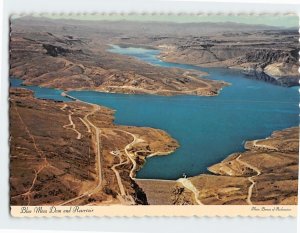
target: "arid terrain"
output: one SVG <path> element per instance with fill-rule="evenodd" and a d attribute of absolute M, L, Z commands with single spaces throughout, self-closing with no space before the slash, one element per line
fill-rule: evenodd
<path fill-rule="evenodd" d="M 245 145 L 246 151 L 242 153 L 235 153 L 229 156 L 223 161 L 210 167 L 209 170 L 212 174 L 205 174 L 189 178 L 182 178 L 176 181 L 140 180 L 136 180 L 137 184 L 144 190 L 149 204 L 201 204 L 205 205 L 216 204 L 227 204 L 240 205 L 253 204 L 258 205 L 262 204 L 267 205 L 282 204 L 297 204 L 298 181 L 299 149 L 299 129 L 296 127 L 280 131 L 276 131 L 269 138 L 260 140 L 248 141 Z"/>
<path fill-rule="evenodd" d="M 246 74 L 251 78 L 259 79 L 276 84 L 286 86 L 293 86 L 299 84 L 298 61 L 298 43 L 296 39 L 294 31 L 277 31 L 273 31 L 239 32 L 225 33 L 208 37 L 198 37 L 182 39 L 171 44 L 160 44 L 157 46 L 163 50 L 161 57 L 164 60 L 172 62 L 191 64 L 205 67 L 226 67 L 240 70 Z"/>
<path fill-rule="evenodd" d="M 109 44 L 118 44 L 124 46 L 155 48 L 161 50 L 160 58 L 171 62 L 213 67 L 226 67 L 240 70 L 252 78 L 258 79 L 284 86 L 291 86 L 298 85 L 299 76 L 298 69 L 298 32 L 296 28 L 285 29 L 261 25 L 248 25 L 228 23 L 180 24 L 165 23 L 111 22 L 107 21 L 99 23 L 91 21 L 57 20 L 51 20 L 44 18 L 23 17 L 22 19 L 14 19 L 11 23 L 11 40 L 10 45 L 11 53 L 10 62 L 11 66 L 10 75 L 19 77 L 25 80 L 25 84 L 31 84 L 59 88 L 65 90 L 90 89 L 105 92 L 168 95 L 177 95 L 182 94 L 212 96 L 217 95 L 222 87 L 229 84 L 197 77 L 205 75 L 205 72 L 188 72 L 184 70 L 174 68 L 170 69 L 150 65 L 133 58 L 108 52 Z"/>
<path fill-rule="evenodd" d="M 134 178 L 149 156 L 164 156 L 173 152 L 181 145 L 173 137 L 161 129 L 114 124 L 114 109 L 73 99 L 69 102 L 37 99 L 28 89 L 10 87 L 9 101 L 10 133 L 10 205 L 110 205 L 114 204 L 133 205 L 137 204 L 166 205 L 227 205 L 276 204 L 292 205 L 297 204 L 299 151 L 299 128 L 295 127 L 275 132 L 268 138 L 245 142 L 245 152 L 237 152 L 230 155 L 224 160 L 209 167 L 206 174 L 175 180 L 147 180 Z M 23 84 L 61 89 L 66 97 L 73 98 L 66 93 L 72 90 L 90 90 L 113 93 L 162 95 L 166 96 L 183 95 L 216 96 L 231 83 L 206 79 L 205 72 L 155 66 L 124 55 L 109 52 L 110 45 L 141 47 L 160 49 L 159 57 L 166 61 L 208 67 L 223 67 L 240 70 L 252 78 L 288 87 L 298 85 L 298 30 L 291 28 L 280 28 L 262 25 L 251 25 L 247 27 L 242 24 L 227 23 L 179 24 L 171 23 L 107 21 L 101 23 L 92 21 L 58 20 L 44 18 L 24 17 L 11 20 L 10 55 L 10 77 L 16 77 L 23 80 Z"/>
<path fill-rule="evenodd" d="M 91 205 L 122 204 L 274 204 L 296 204 L 297 199 L 299 131 L 297 127 L 275 132 L 270 138 L 246 142 L 245 146 L 247 150 L 242 153 L 234 153 L 220 163 L 213 165 L 209 169 L 213 174 L 205 174 L 189 178 L 181 178 L 175 181 L 161 180 L 149 180 L 135 179 L 135 172 L 144 164 L 146 156 L 153 156 L 166 155 L 172 152 L 178 147 L 178 143 L 163 131 L 150 128 L 113 125 L 113 111 L 107 108 L 78 101 L 66 103 L 35 99 L 30 91 L 18 88 L 10 90 L 11 160 L 11 205 L 46 205 L 87 204 Z"/>
<path fill-rule="evenodd" d="M 165 61 L 199 66 L 202 67 L 222 67 L 240 70 L 251 78 L 260 80 L 283 86 L 295 86 L 299 85 L 299 81 L 298 62 L 299 58 L 298 54 L 299 46 L 297 29 L 282 29 L 264 26 L 242 27 L 242 25 L 226 23 L 222 24 L 208 24 L 203 26 L 190 24 L 182 26 L 179 30 L 184 33 L 175 35 L 170 32 L 154 37 L 146 36 L 142 38 L 140 36 L 119 38 L 114 42 L 126 46 L 149 46 L 161 50 L 160 58 Z"/>
<path fill-rule="evenodd" d="M 177 95 L 183 94 L 188 95 L 199 95 L 210 96 L 217 95 L 222 87 L 228 85 L 224 82 L 208 80 L 203 78 L 198 78 L 197 75 L 205 74 L 202 72 L 191 72 L 175 68 L 169 69 L 146 64 L 135 59 L 131 59 L 125 56 L 109 53 L 107 50 L 109 47 L 107 39 L 88 31 L 85 37 L 80 37 L 73 31 L 68 32 L 60 31 L 56 32 L 56 27 L 52 28 L 51 25 L 40 30 L 38 26 L 35 27 L 35 21 L 32 21 L 33 25 L 29 29 L 30 23 L 23 26 L 24 21 L 19 25 L 18 20 L 11 25 L 12 34 L 11 32 L 10 49 L 11 53 L 10 62 L 11 67 L 9 75 L 19 77 L 24 80 L 26 85 L 37 85 L 48 87 L 59 88 L 65 90 L 94 90 L 104 92 L 134 94 Z M 58 24 L 59 29 L 61 26 L 65 24 Z M 86 31 L 86 26 L 81 28 Z"/>
<path fill-rule="evenodd" d="M 10 89 L 10 129 L 11 135 L 10 139 L 11 161 L 10 169 L 11 205 L 42 205 L 109 204 L 119 203 L 126 204 L 147 204 L 147 200 L 144 194 L 131 177 L 135 176 L 135 171 L 139 169 L 147 156 L 154 155 L 167 154 L 175 150 L 178 146 L 177 142 L 162 130 L 142 127 L 119 126 L 113 124 L 113 111 L 107 108 L 80 102 L 56 102 L 48 100 L 39 100 L 34 98 L 31 92 L 24 89 Z"/>

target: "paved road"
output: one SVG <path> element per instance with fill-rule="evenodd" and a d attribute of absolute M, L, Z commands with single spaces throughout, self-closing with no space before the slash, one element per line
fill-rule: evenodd
<path fill-rule="evenodd" d="M 186 188 L 192 192 L 193 192 L 195 200 L 196 201 L 198 205 L 202 205 L 204 204 L 200 201 L 199 197 L 199 193 L 200 195 L 199 191 L 193 184 L 189 179 L 185 178 L 181 178 L 177 180 L 179 182 Z"/>

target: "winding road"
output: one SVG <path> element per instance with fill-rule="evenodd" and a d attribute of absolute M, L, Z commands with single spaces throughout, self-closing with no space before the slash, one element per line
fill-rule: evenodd
<path fill-rule="evenodd" d="M 89 116 L 93 115 L 96 112 L 100 110 L 100 106 L 79 100 L 63 92 L 62 95 L 78 102 L 84 103 L 93 106 L 93 111 L 84 116 L 84 118 L 79 118 L 87 128 L 87 132 L 92 132 L 92 128 L 95 132 L 95 138 L 96 154 L 97 166 L 96 168 L 98 176 L 98 182 L 96 186 L 89 190 L 76 197 L 62 203 L 59 205 L 65 205 L 69 204 L 86 196 L 90 196 L 100 189 L 102 184 L 103 179 L 101 161 L 101 144 L 100 139 L 101 133 L 101 129 L 97 127 L 94 123 L 89 120 Z M 120 157 L 120 163 L 113 165 L 111 169 L 113 170 L 116 176 L 120 192 L 119 200 L 124 204 L 136 204 L 132 196 L 126 194 L 126 192 L 119 173 L 116 168 L 124 164 L 128 163 L 128 161 L 121 161 Z M 127 156 L 133 164 L 133 167 L 130 172 L 130 177 L 133 178 L 134 172 L 136 168 L 136 163 L 128 149 L 135 144 L 142 141 L 133 134 L 124 130 L 113 129 L 132 135 L 133 141 L 127 145 L 124 149 Z M 63 126 L 66 127 L 72 126 L 72 129 L 75 129 L 75 125 L 72 120 L 71 115 L 73 114 L 69 114 L 69 118 L 70 124 Z M 62 111 L 68 106 L 64 105 L 61 109 Z M 81 133 L 80 136 L 81 138 Z"/>
<path fill-rule="evenodd" d="M 130 160 L 131 161 L 133 166 L 131 170 L 130 169 L 130 174 L 129 174 L 131 179 L 135 179 L 134 175 L 135 169 L 136 171 L 137 164 L 134 158 L 135 155 L 128 151 L 134 144 L 141 142 L 143 142 L 143 140 L 142 139 L 138 139 L 135 135 L 127 131 L 119 129 L 114 129 L 115 131 L 119 131 L 128 134 L 133 137 L 133 141 L 125 146 L 124 150 L 127 156 Z"/>
<path fill-rule="evenodd" d="M 97 163 L 96 164 L 96 168 L 98 179 L 97 185 L 89 190 L 76 197 L 62 203 L 59 205 L 65 205 L 77 200 L 81 198 L 86 196 L 90 196 L 98 190 L 100 189 L 103 181 L 102 167 L 101 164 L 101 141 L 100 143 L 101 130 L 91 122 L 88 118 L 90 116 L 94 114 L 98 111 L 100 110 L 100 106 L 82 101 L 79 100 L 73 97 L 68 95 L 65 93 L 61 94 L 66 97 L 70 98 L 78 102 L 84 103 L 92 106 L 94 108 L 93 109 L 90 113 L 86 114 L 82 120 L 85 124 L 89 130 L 90 129 L 93 128 L 95 132 L 95 139 L 94 141 L 96 149 L 96 159 Z"/>
<path fill-rule="evenodd" d="M 120 175 L 116 168 L 123 165 L 128 163 L 128 160 L 124 161 L 121 161 L 123 160 L 119 157 L 120 162 L 119 163 L 112 166 L 111 168 L 114 172 L 116 176 L 118 184 L 120 191 L 121 196 L 126 196 L 125 188 L 124 187 L 122 183 Z"/>
<path fill-rule="evenodd" d="M 113 170 L 116 176 L 118 184 L 120 190 L 120 194 L 119 194 L 118 198 L 122 204 L 126 204 L 133 205 L 135 204 L 135 202 L 131 195 L 128 195 L 126 192 L 120 176 L 119 172 L 116 168 L 123 165 L 128 163 L 129 161 L 127 157 L 126 161 L 122 161 L 121 157 L 119 157 L 120 161 L 118 164 L 113 165 L 111 169 Z"/>
<path fill-rule="evenodd" d="M 249 205 L 253 205 L 252 201 L 251 200 L 252 195 L 254 186 L 255 186 L 256 182 L 255 183 L 254 178 L 260 175 L 261 173 L 261 171 L 256 167 L 246 162 L 241 160 L 241 158 L 242 154 L 241 154 L 236 158 L 236 162 L 237 161 L 241 164 L 251 169 L 257 173 L 257 174 L 250 177 L 248 177 L 248 179 L 251 183 L 251 184 L 248 189 L 248 193 L 247 198 L 246 200 Z"/>
<path fill-rule="evenodd" d="M 70 124 L 64 125 L 63 128 L 70 129 L 76 132 L 77 134 L 77 139 L 80 140 L 82 136 L 82 134 L 76 129 L 76 125 L 74 123 L 72 119 L 72 115 L 75 113 L 71 112 L 70 113 L 68 116 Z"/>

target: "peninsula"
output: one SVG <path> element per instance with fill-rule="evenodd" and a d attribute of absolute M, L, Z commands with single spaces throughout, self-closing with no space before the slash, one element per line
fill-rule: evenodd
<path fill-rule="evenodd" d="M 135 59 L 131 59 L 125 56 L 111 53 L 107 51 L 109 47 L 107 38 L 103 38 L 103 34 L 98 34 L 92 29 L 82 26 L 79 31 L 73 30 L 74 25 L 71 28 L 63 26 L 65 23 L 59 21 L 53 25 L 46 21 L 43 30 L 41 30 L 37 19 L 28 18 L 30 19 L 14 20 L 11 25 L 10 52 L 11 50 L 10 63 L 10 76 L 19 77 L 24 80 L 24 85 L 36 85 L 47 87 L 58 88 L 64 90 L 93 90 L 102 92 L 134 94 L 177 95 L 195 95 L 212 96 L 217 95 L 222 87 L 229 85 L 226 82 L 210 80 L 197 77 L 206 74 L 203 72 L 189 72 L 185 70 L 174 68 L 170 69 L 146 64 Z M 48 31 L 44 31 L 46 27 Z"/>
<path fill-rule="evenodd" d="M 163 155 L 171 153 L 178 147 L 178 143 L 162 130 L 144 127 L 121 126 L 113 124 L 114 114 L 113 110 L 107 108 L 78 101 L 62 102 L 35 99 L 32 92 L 21 88 L 12 88 L 10 92 L 10 130 L 11 136 L 10 149 L 11 153 L 10 160 L 11 205 L 75 205 L 98 204 L 105 205 L 117 203 L 126 204 L 147 204 L 147 200 L 145 195 L 133 179 L 135 173 L 143 164 L 147 156 Z"/>
<path fill-rule="evenodd" d="M 29 16 L 11 19 L 9 88 L 10 146 L 10 201 L 11 205 L 180 205 L 296 205 L 298 188 L 299 144 L 298 92 L 290 86 L 299 86 L 298 59 L 298 32 L 293 28 L 286 28 L 264 25 L 248 25 L 230 22 L 218 23 L 189 23 L 122 21 L 95 21 L 42 18 Z M 145 171 L 151 161 L 175 157 L 175 163 L 165 162 L 149 168 L 152 178 L 163 177 L 167 179 L 141 179 L 138 172 Z M 155 176 L 163 170 L 165 176 Z"/>
<path fill-rule="evenodd" d="M 166 180 L 150 180 L 136 179 L 135 174 L 143 165 L 147 157 L 171 154 L 179 145 L 177 141 L 173 139 L 164 131 L 152 128 L 115 125 L 113 121 L 113 110 L 100 106 L 87 103 L 81 101 L 61 102 L 35 99 L 30 91 L 19 88 L 12 88 L 10 92 L 11 172 L 10 180 L 11 186 L 11 205 L 104 205 L 120 203 L 129 205 L 136 204 L 158 204 L 162 205 L 205 204 L 297 204 L 297 199 L 299 131 L 298 127 L 275 132 L 267 139 L 249 141 L 245 143 L 246 152 L 240 153 L 234 153 L 223 161 L 210 167 L 209 171 L 213 174 L 202 174 L 198 176 L 170 181 Z"/>

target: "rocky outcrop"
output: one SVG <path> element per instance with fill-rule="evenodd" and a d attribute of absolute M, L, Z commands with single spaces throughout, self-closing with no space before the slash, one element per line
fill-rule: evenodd
<path fill-rule="evenodd" d="M 134 199 L 136 204 L 147 205 L 149 204 L 147 200 L 146 194 L 145 193 L 137 184 L 134 180 L 131 180 L 131 186 L 134 190 L 135 191 L 134 194 Z"/>
<path fill-rule="evenodd" d="M 237 59 L 238 64 L 239 63 L 246 63 L 251 62 L 260 64 L 259 65 L 259 67 L 263 68 L 267 66 L 269 64 L 278 62 L 289 63 L 296 63 L 297 61 L 297 54 L 296 50 L 289 51 L 281 50 L 260 49 L 256 49 L 256 50 L 249 52 L 246 53 L 241 59 Z"/>
<path fill-rule="evenodd" d="M 63 55 L 61 56 L 67 55 L 65 54 L 71 51 L 68 49 L 66 49 L 60 46 L 50 45 L 52 44 L 43 44 L 43 48 L 44 48 L 48 51 L 45 53 L 51 56 L 56 57 L 59 55 Z"/>
<path fill-rule="evenodd" d="M 296 50 L 287 51 L 281 50 L 271 50 L 261 49 L 248 52 L 240 58 L 236 59 L 235 63 L 236 63 L 235 67 L 239 65 L 244 65 L 243 73 L 247 74 L 249 78 L 252 78 L 260 80 L 287 87 L 299 85 L 299 76 L 297 63 L 298 59 L 298 55 Z"/>
<path fill-rule="evenodd" d="M 214 36 L 206 37 L 189 37 L 185 39 L 173 39 L 169 45 L 164 39 L 164 43 L 152 42 L 162 51 L 160 56 L 163 60 L 171 62 L 189 64 L 206 67 L 224 67 L 238 69 L 255 79 L 263 80 L 275 84 L 285 86 L 292 86 L 299 85 L 299 80 L 300 76 L 298 70 L 299 66 L 298 61 L 298 50 L 299 46 L 297 41 L 298 35 L 297 31 L 268 31 L 264 32 L 248 32 L 246 35 L 242 33 L 232 33 L 228 35 L 225 33 Z"/>
<path fill-rule="evenodd" d="M 297 86 L 299 85 L 299 79 L 296 75 L 296 77 L 277 77 L 274 75 L 270 74 L 270 75 L 265 72 L 267 71 L 263 71 L 260 69 L 255 70 L 253 69 L 243 69 L 242 72 L 247 75 L 246 76 L 247 78 L 252 79 L 260 80 L 266 82 L 286 87 Z"/>

